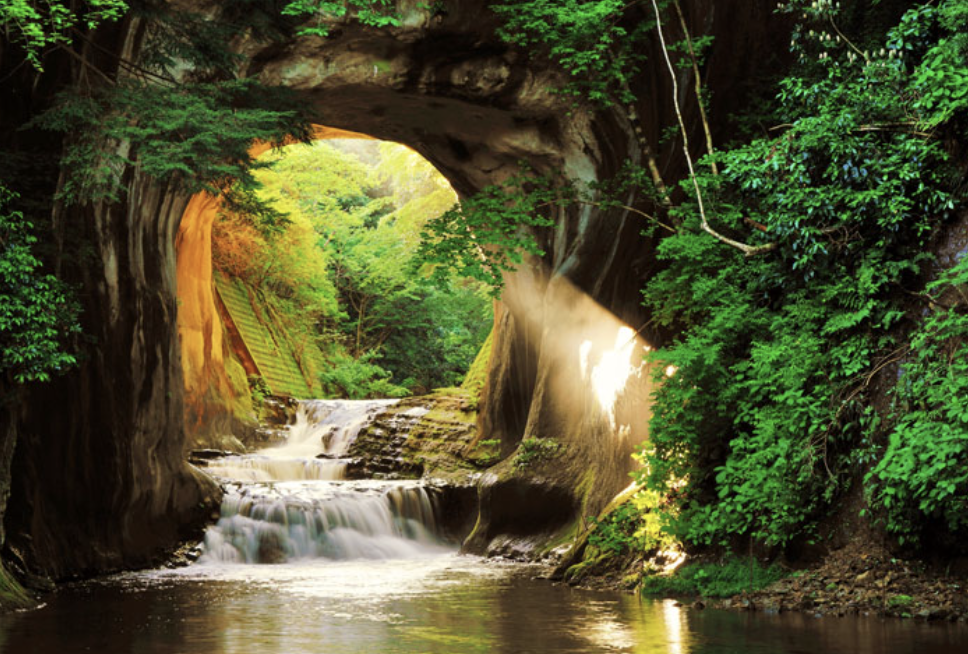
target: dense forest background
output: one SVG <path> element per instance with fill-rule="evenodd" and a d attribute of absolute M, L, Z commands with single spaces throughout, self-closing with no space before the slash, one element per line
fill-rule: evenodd
<path fill-rule="evenodd" d="M 256 196 L 269 210 L 247 214 L 243 207 L 227 207 L 213 224 L 212 262 L 218 271 L 243 281 L 270 305 L 300 349 L 317 348 L 320 356 L 302 358 L 314 361 L 325 394 L 336 398 L 395 397 L 459 385 L 491 329 L 491 298 L 481 283 L 471 279 L 462 281 L 451 275 L 431 280 L 430 270 L 415 257 L 425 223 L 451 209 L 458 199 L 448 183 L 423 157 L 403 146 L 379 141 L 341 139 L 291 146 L 263 155 L 255 172 Z"/>

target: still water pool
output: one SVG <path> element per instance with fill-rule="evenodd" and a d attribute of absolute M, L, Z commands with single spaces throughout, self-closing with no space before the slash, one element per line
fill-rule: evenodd
<path fill-rule="evenodd" d="M 542 654 L 606 652 L 648 654 L 827 654 L 923 654 L 968 652 L 968 631 L 964 627 L 867 618 L 815 618 L 799 615 L 765 615 L 679 608 L 671 601 L 643 601 L 626 594 L 577 590 L 535 578 L 535 569 L 444 553 L 415 559 L 372 561 L 310 561 L 277 565 L 199 564 L 180 570 L 131 573 L 62 588 L 40 610 L 0 617 L 0 652 L 7 654 L 65 654 L 94 651 L 103 654 L 318 654 L 471 653 Z"/>

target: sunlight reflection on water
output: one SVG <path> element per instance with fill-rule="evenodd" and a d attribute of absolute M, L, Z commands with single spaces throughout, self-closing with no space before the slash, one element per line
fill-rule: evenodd
<path fill-rule="evenodd" d="M 46 607 L 33 612 L 0 617 L 0 652 L 14 654 L 67 654 L 86 651 L 107 654 L 503 654 L 857 654 L 964 654 L 968 637 L 965 628 L 871 619 L 817 619 L 801 615 L 768 616 L 683 608 L 670 601 L 640 601 L 632 595 L 577 590 L 536 578 L 534 568 L 450 554 L 414 560 L 321 562 L 310 561 L 273 565 L 206 564 L 182 569 L 128 573 L 68 587 L 51 596 Z"/>

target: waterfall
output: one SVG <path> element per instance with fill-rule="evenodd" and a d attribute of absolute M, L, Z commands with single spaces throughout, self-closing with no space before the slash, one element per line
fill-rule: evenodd
<path fill-rule="evenodd" d="M 281 458 L 304 457 L 313 457 L 323 454 L 336 457 L 344 455 L 349 447 L 364 427 L 371 423 L 376 415 L 400 400 L 362 400 L 356 401 L 334 400 L 302 400 L 297 407 L 296 423 L 290 427 L 286 444 L 263 451 L 266 455 Z"/>
<path fill-rule="evenodd" d="M 319 558 L 331 560 L 413 558 L 445 550 L 436 533 L 435 509 L 429 491 L 413 482 L 360 486 L 359 481 L 340 484 L 323 484 L 308 488 L 280 488 L 276 486 L 251 486 L 236 494 L 227 495 L 223 501 L 220 520 L 206 535 L 204 560 L 244 563 L 275 563 L 294 560 Z"/>
<path fill-rule="evenodd" d="M 321 459 L 283 459 L 270 457 L 263 454 L 231 456 L 218 459 L 208 466 L 207 470 L 214 475 L 232 480 L 242 481 L 263 482 L 295 480 L 337 480 L 345 477 L 345 461 Z"/>
<path fill-rule="evenodd" d="M 328 400 L 302 400 L 285 444 L 249 455 L 226 456 L 212 461 L 208 470 L 228 481 L 218 522 L 207 530 L 201 562 L 212 564 L 278 563 L 314 559 L 328 560 L 416 558 L 452 550 L 439 537 L 433 493 L 417 481 L 344 480 L 344 456 L 360 432 L 396 400 L 350 401 Z"/>
<path fill-rule="evenodd" d="M 370 424 L 377 415 L 400 400 L 303 400 L 298 404 L 295 423 L 289 427 L 286 443 L 262 450 L 253 455 L 223 457 L 212 462 L 207 469 L 211 473 L 224 479 L 249 481 L 334 480 L 343 479 L 346 465 L 339 457 L 344 456 L 363 428 Z"/>

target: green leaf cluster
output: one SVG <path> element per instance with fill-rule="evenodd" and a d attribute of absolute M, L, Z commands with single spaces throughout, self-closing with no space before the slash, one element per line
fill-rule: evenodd
<path fill-rule="evenodd" d="M 489 186 L 461 201 L 460 205 L 428 221 L 421 232 L 421 242 L 416 255 L 420 262 L 431 267 L 434 279 L 444 281 L 453 274 L 474 279 L 490 287 L 492 296 L 499 297 L 504 282 L 502 274 L 515 270 L 528 256 L 539 257 L 545 255 L 535 235 L 539 229 L 554 226 L 553 209 L 568 206 L 576 200 L 576 189 L 572 183 L 552 175 L 539 176 L 522 163 L 522 172 L 507 179 L 500 184 Z"/>
<path fill-rule="evenodd" d="M 324 37 L 328 36 L 331 23 L 350 16 L 363 25 L 380 28 L 396 26 L 401 23 L 394 0 L 291 0 L 282 10 L 282 15 L 311 20 L 299 27 L 297 33 L 301 35 Z"/>
<path fill-rule="evenodd" d="M 642 40 L 654 27 L 652 20 L 637 20 L 630 17 L 631 8 L 644 4 L 619 0 L 567 0 L 555 2 L 528 0 L 506 0 L 489 7 L 504 20 L 498 33 L 509 43 L 545 54 L 570 76 L 569 83 L 561 90 L 566 94 L 587 99 L 596 104 L 607 106 L 617 101 L 627 103 L 634 100 L 628 84 L 646 58 Z M 664 0 L 659 7 L 664 7 L 670 3 Z"/>
<path fill-rule="evenodd" d="M 68 134 L 62 165 L 67 175 L 61 191 L 61 199 L 68 203 L 119 199 L 123 188 L 123 172 L 132 165 L 159 182 L 178 182 L 185 192 L 207 191 L 218 194 L 238 183 L 251 186 L 253 159 L 249 150 L 256 139 L 277 145 L 291 138 L 308 139 L 309 129 L 308 117 L 294 93 L 284 88 L 271 89 L 248 79 L 206 83 L 189 83 L 171 86 L 146 83 L 131 79 L 124 83 L 93 90 L 76 89 L 62 93 L 56 105 L 33 121 L 34 127 Z"/>
<path fill-rule="evenodd" d="M 631 501 L 621 505 L 600 521 L 596 519 L 593 524 L 593 530 L 588 539 L 589 543 L 600 551 L 616 555 L 622 555 L 632 552 L 640 552 L 646 549 L 646 540 L 641 531 L 640 523 L 644 515 Z"/>
<path fill-rule="evenodd" d="M 892 424 L 888 440 L 880 459 L 866 476 L 870 500 L 889 531 L 897 534 L 901 543 L 919 541 L 925 530 L 934 526 L 953 533 L 963 532 L 968 525 L 968 405 L 965 401 L 968 393 L 968 258 L 962 254 L 959 262 L 926 288 L 933 300 L 927 316 L 910 337 L 910 352 L 902 361 L 889 420 Z"/>
<path fill-rule="evenodd" d="M 32 225 L 24 219 L 24 215 L 9 206 L 16 196 L 4 187 L 0 185 L 0 374 L 10 377 L 18 383 L 45 381 L 75 365 L 77 359 L 66 347 L 67 338 L 80 330 L 76 322 L 79 309 L 68 288 L 53 276 L 42 271 L 41 264 L 31 250 L 38 240 L 32 233 Z"/>
<path fill-rule="evenodd" d="M 908 319 L 904 289 L 917 286 L 929 236 L 944 222 L 958 199 L 953 190 L 958 183 L 941 142 L 926 131 L 919 107 L 922 74 L 937 65 L 932 54 L 941 38 L 934 12 L 914 8 L 900 21 L 904 29 L 930 35 L 899 57 L 900 27 L 883 36 L 884 48 L 862 58 L 832 39 L 819 38 L 803 45 L 800 68 L 783 81 L 778 95 L 784 126 L 774 135 L 716 154 L 722 174 L 700 173 L 699 184 L 714 229 L 751 245 L 770 245 L 768 251 L 749 257 L 714 240 L 700 228 L 697 206 L 686 200 L 676 211 L 680 231 L 660 244 L 657 256 L 668 264 L 645 288 L 645 299 L 658 321 L 681 334 L 672 344 L 653 354 L 655 360 L 676 370 L 658 389 L 642 480 L 674 501 L 666 517 L 670 529 L 690 542 L 725 543 L 735 536 L 747 536 L 778 545 L 808 534 L 844 489 L 879 422 L 870 407 L 871 378 L 898 355 L 899 329 Z M 962 492 L 960 473 L 953 472 L 962 455 L 937 453 L 936 476 L 943 468 L 952 472 L 932 496 L 940 502 L 949 490 Z M 957 412 L 953 395 L 931 397 L 936 410 Z M 682 189 L 693 196 L 691 183 Z"/>
<path fill-rule="evenodd" d="M 664 499 L 658 492 L 639 487 L 630 497 L 611 510 L 606 509 L 606 514 L 600 518 L 593 518 L 587 542 L 593 549 L 586 553 L 585 557 L 638 555 L 648 558 L 659 550 L 670 549 L 676 546 L 675 540 L 663 529 L 662 514 L 656 509 Z"/>
<path fill-rule="evenodd" d="M 0 24 L 9 39 L 22 47 L 27 61 L 38 71 L 43 71 L 41 59 L 46 49 L 61 44 L 70 44 L 74 39 L 72 32 L 82 29 L 92 29 L 101 23 L 117 20 L 126 13 L 128 6 L 124 0 L 87 0 L 69 3 L 56 0 L 0 0 Z"/>

